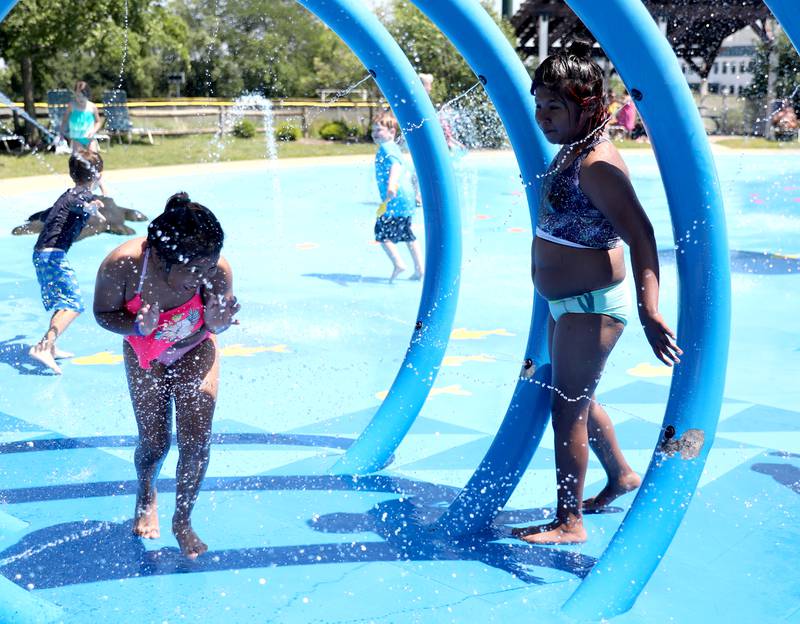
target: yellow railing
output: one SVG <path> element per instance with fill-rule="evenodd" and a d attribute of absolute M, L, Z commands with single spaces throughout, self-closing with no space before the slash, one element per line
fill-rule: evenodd
<path fill-rule="evenodd" d="M 210 98 L 177 98 L 168 100 L 128 100 L 127 105 L 134 108 L 199 107 L 207 106 L 220 108 L 236 106 L 238 102 L 230 100 L 217 100 Z M 378 101 L 349 101 L 323 102 L 316 100 L 297 100 L 271 100 L 273 106 L 286 107 L 333 108 L 369 108 L 381 105 Z M 40 108 L 47 108 L 48 104 L 44 102 L 36 102 L 35 107 Z M 13 103 L 17 108 L 24 108 L 24 103 Z M 0 108 L 9 108 L 6 104 L 0 103 Z M 103 108 L 103 103 L 96 103 L 99 109 Z"/>

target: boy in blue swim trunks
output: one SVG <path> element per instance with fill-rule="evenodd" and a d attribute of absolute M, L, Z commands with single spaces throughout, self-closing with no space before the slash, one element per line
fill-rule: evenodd
<path fill-rule="evenodd" d="M 68 251 L 91 216 L 102 222 L 106 219 L 97 211 L 103 204 L 90 192 L 99 178 L 103 168 L 103 161 L 98 153 L 79 149 L 69 159 L 69 171 L 75 186 L 61 195 L 51 207 L 34 249 L 33 261 L 41 291 L 43 305 L 47 311 L 53 311 L 48 329 L 41 340 L 29 349 L 29 355 L 49 368 L 58 375 L 62 372 L 55 359 L 69 357 L 73 355 L 57 349 L 56 342 L 75 318 L 84 310 L 84 304 L 75 274 L 66 257 Z"/>
<path fill-rule="evenodd" d="M 376 179 L 382 203 L 379 209 L 374 229 L 375 240 L 380 243 L 393 264 L 393 271 L 389 280 L 391 282 L 406 269 L 397 251 L 396 243 L 405 241 L 412 256 L 415 272 L 409 279 L 414 280 L 422 279 L 424 272 L 419 245 L 412 230 L 411 221 L 416 207 L 415 196 L 410 175 L 404 165 L 401 151 L 395 140 L 399 131 L 397 120 L 390 111 L 384 111 L 375 121 L 372 127 L 372 138 L 379 147 L 375 159 L 375 169 Z"/>

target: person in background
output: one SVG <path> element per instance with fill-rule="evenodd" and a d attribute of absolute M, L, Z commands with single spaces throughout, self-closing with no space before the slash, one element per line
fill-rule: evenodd
<path fill-rule="evenodd" d="M 466 151 L 466 147 L 459 141 L 455 137 L 451 121 L 453 111 L 443 107 L 438 110 L 438 119 L 442 128 L 448 148 L 452 151 Z M 420 73 L 419 76 L 422 85 L 429 97 L 431 96 L 433 81 L 434 83 L 434 75 L 427 73 Z"/>
<path fill-rule="evenodd" d="M 622 99 L 618 104 L 616 111 L 613 115 L 611 124 L 609 126 L 609 132 L 612 137 L 616 135 L 626 139 L 632 138 L 632 134 L 636 126 L 636 121 L 637 113 L 631 97 L 626 91 Z"/>
<path fill-rule="evenodd" d="M 375 240 L 380 243 L 393 265 L 393 270 L 388 282 L 393 282 L 406 268 L 399 255 L 396 244 L 400 242 L 406 242 L 414 264 L 415 272 L 409 279 L 420 281 L 425 273 L 419 245 L 412 229 L 412 218 L 416 208 L 415 195 L 410 174 L 404 163 L 401 151 L 396 141 L 399 131 L 398 123 L 391 111 L 385 111 L 376 118 L 372 128 L 372 137 L 378 147 L 375 159 L 375 175 L 381 202 L 374 228 Z"/>
<path fill-rule="evenodd" d="M 63 373 L 56 360 L 73 356 L 57 348 L 56 344 L 68 327 L 85 309 L 83 300 L 75 273 L 67 259 L 66 255 L 91 217 L 101 223 L 106 220 L 99 211 L 103 204 L 91 191 L 102 171 L 103 162 L 99 154 L 78 149 L 69 158 L 69 170 L 74 186 L 62 194 L 48 211 L 34 248 L 33 261 L 41 291 L 42 302 L 46 311 L 53 311 L 48 328 L 41 340 L 29 349 L 29 355 L 59 375 Z"/>
<path fill-rule="evenodd" d="M 780 101 L 777 110 L 771 115 L 770 120 L 776 140 L 790 140 L 798 136 L 798 118 L 789 98 Z"/>
<path fill-rule="evenodd" d="M 62 133 L 70 142 L 73 153 L 79 149 L 88 150 L 99 154 L 99 146 L 96 136 L 103 124 L 96 105 L 91 101 L 91 91 L 86 81 L 77 81 L 73 91 L 73 100 L 67 106 L 61 123 Z M 103 196 L 108 196 L 101 177 L 96 181 Z"/>

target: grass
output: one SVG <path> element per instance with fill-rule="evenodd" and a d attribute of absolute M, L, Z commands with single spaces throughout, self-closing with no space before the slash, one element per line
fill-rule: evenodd
<path fill-rule="evenodd" d="M 796 150 L 800 149 L 800 142 L 796 141 L 780 141 L 770 140 L 760 137 L 743 137 L 739 138 L 722 139 L 716 142 L 716 144 L 733 149 L 779 149 Z"/>
<path fill-rule="evenodd" d="M 627 139 L 615 139 L 612 144 L 619 149 L 652 149 L 652 146 L 649 141 L 638 142 L 638 141 Z"/>
<path fill-rule="evenodd" d="M 156 138 L 156 145 L 136 141 L 132 145 L 115 143 L 111 148 L 106 142 L 101 147 L 106 170 L 186 164 L 262 159 L 266 157 L 266 148 L 262 137 L 258 136 L 251 139 L 228 137 L 221 143 L 217 143 L 212 135 L 189 135 L 185 136 Z M 59 173 L 67 173 L 67 156 L 48 153 L 18 156 L 0 152 L 0 179 Z M 376 148 L 370 143 L 357 143 L 351 144 L 308 139 L 295 142 L 278 142 L 278 158 L 316 157 L 365 154 L 373 154 Z M 769 141 L 761 137 L 721 139 L 717 144 L 734 149 L 800 149 L 800 144 L 796 141 L 789 142 Z M 620 140 L 613 143 L 620 149 L 651 149 L 651 144 L 627 140 Z"/>
<path fill-rule="evenodd" d="M 105 170 L 184 164 L 263 159 L 266 155 L 266 147 L 262 138 L 242 139 L 234 137 L 226 137 L 223 143 L 217 144 L 212 135 L 191 135 L 187 136 L 158 138 L 155 145 L 137 142 L 130 145 L 114 143 L 112 148 L 106 142 L 101 147 Z M 67 173 L 67 155 L 58 155 L 51 153 L 19 156 L 0 153 L 0 179 L 58 173 Z M 375 153 L 375 146 L 370 143 L 349 144 L 316 140 L 304 140 L 296 142 L 278 142 L 278 158 L 286 158 L 370 154 Z"/>

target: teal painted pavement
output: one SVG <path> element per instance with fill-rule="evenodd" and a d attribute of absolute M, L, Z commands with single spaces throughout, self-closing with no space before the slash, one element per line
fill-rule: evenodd
<path fill-rule="evenodd" d="M 587 517 L 590 540 L 580 547 L 533 547 L 508 537 L 508 527 L 549 517 L 556 495 L 550 432 L 491 532 L 450 542 L 433 540 L 420 527 L 439 515 L 483 458 L 513 391 L 528 326 L 532 291 L 529 278 L 530 221 L 512 155 L 469 155 L 458 163 L 464 246 L 462 292 L 447 356 L 425 408 L 384 472 L 356 480 L 324 474 L 369 422 L 402 361 L 419 302 L 420 284 L 404 280 L 387 284 L 390 265 L 371 237 L 376 203 L 371 162 L 306 166 L 299 161 L 261 172 L 174 175 L 112 185 L 116 201 L 155 217 L 170 194 L 183 188 L 219 214 L 242 308 L 241 325 L 222 335 L 222 376 L 211 465 L 192 520 L 211 550 L 194 563 L 183 562 L 168 530 L 156 541 L 136 540 L 130 532 L 136 482 L 132 460 L 135 428 L 122 366 L 120 341 L 84 314 L 67 332 L 62 346 L 78 354 L 57 378 L 35 367 L 25 353 L 46 327 L 30 256 L 34 239 L 8 235 L 27 214 L 48 206 L 61 191 L 4 195 L 0 221 L 0 520 L 0 590 L 57 622 L 423 622 L 569 622 L 558 610 L 609 542 L 633 496 L 623 497 L 610 513 Z M 719 429 L 695 498 L 666 556 L 633 609 L 613 622 L 800 622 L 800 588 L 795 580 L 800 546 L 800 332 L 796 321 L 800 302 L 800 249 L 800 164 L 795 157 L 729 154 L 717 155 L 732 251 L 733 315 L 731 354 Z M 629 326 L 610 362 L 598 396 L 614 420 L 626 455 L 636 470 L 645 471 L 659 433 L 669 386 L 637 327 Z M 645 152 L 626 155 L 639 193 L 655 225 L 663 263 L 662 306 L 673 324 L 677 308 L 668 211 L 654 159 Z M 84 292 L 90 296 L 97 264 L 121 240 L 106 236 L 79 242 L 69 254 Z M 168 528 L 173 506 L 175 456 L 170 454 L 161 472 L 161 528 Z M 601 488 L 603 471 L 595 460 L 587 477 L 587 492 Z"/>

